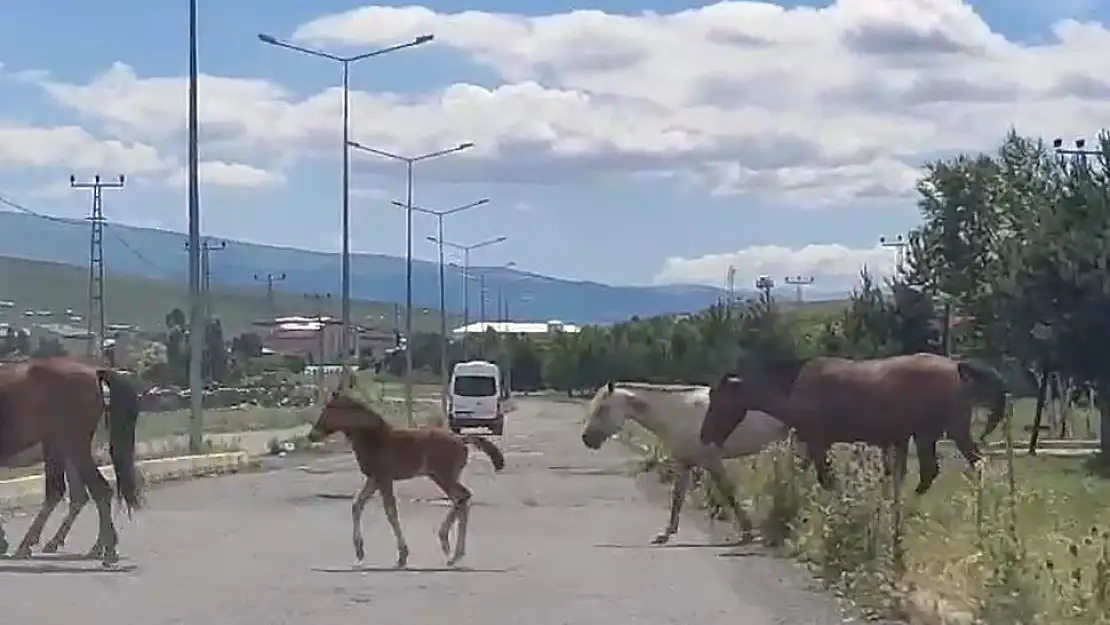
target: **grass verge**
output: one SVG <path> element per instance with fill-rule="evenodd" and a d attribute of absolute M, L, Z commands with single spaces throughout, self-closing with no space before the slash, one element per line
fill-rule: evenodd
<path fill-rule="evenodd" d="M 916 471 L 910 470 L 903 497 L 883 474 L 880 452 L 861 446 L 838 446 L 831 455 L 837 476 L 837 490 L 830 492 L 818 487 L 812 471 L 803 468 L 788 446 L 780 443 L 751 458 L 729 462 L 742 497 L 750 498 L 766 544 L 804 563 L 829 590 L 852 601 L 869 616 L 907 618 L 924 623 L 976 622 L 1017 624 L 1107 625 L 1110 619 L 1110 481 L 1089 470 L 1088 459 L 1002 456 L 991 457 L 978 471 L 970 471 L 962 460 L 946 459 L 940 477 L 926 496 L 915 496 Z M 644 430 L 630 429 L 625 438 L 650 451 L 640 467 L 669 478 L 665 455 Z M 726 516 L 720 497 L 704 484 L 695 491 L 700 504 L 714 518 Z"/>

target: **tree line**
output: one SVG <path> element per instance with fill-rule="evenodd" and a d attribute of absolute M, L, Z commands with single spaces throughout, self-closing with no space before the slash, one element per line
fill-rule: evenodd
<path fill-rule="evenodd" d="M 949 353 L 983 358 L 1006 371 L 1017 393 L 1033 393 L 1050 372 L 1068 380 L 1074 388 L 1093 388 L 1105 429 L 1110 422 L 1110 308 L 1110 136 L 1101 136 L 1092 155 L 1060 156 L 1045 141 L 1010 132 L 991 153 L 964 154 L 928 163 L 916 187 L 921 224 L 908 233 L 905 258 L 893 277 L 880 283 L 865 270 L 845 308 L 821 315 L 778 304 L 773 296 L 745 302 L 722 302 L 702 312 L 630 320 L 610 326 L 586 326 L 578 333 L 558 333 L 540 338 L 500 337 L 493 333 L 471 337 L 469 355 L 495 359 L 511 369 L 512 386 L 517 389 L 548 387 L 570 391 L 596 388 L 610 379 L 671 383 L 710 383 L 723 372 L 756 365 L 764 358 L 783 356 L 842 355 L 857 358 L 920 352 Z M 412 338 L 415 365 L 438 374 L 439 337 L 421 334 Z M 452 343 L 451 361 L 463 358 L 463 346 Z M 403 362 L 387 363 L 394 373 L 403 373 Z"/>

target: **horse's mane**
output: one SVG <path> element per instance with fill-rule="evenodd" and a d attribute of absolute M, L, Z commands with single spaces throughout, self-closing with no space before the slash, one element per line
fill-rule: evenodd
<path fill-rule="evenodd" d="M 331 397 L 325 405 L 329 408 L 348 410 L 365 418 L 365 421 L 345 422 L 341 425 L 345 429 L 349 428 L 356 429 L 369 429 L 376 430 L 391 427 L 380 413 L 361 399 L 346 393 L 339 393 Z"/>

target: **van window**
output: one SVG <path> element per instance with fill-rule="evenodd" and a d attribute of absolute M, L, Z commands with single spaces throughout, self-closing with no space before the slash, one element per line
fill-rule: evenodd
<path fill-rule="evenodd" d="M 497 394 L 495 378 L 484 376 L 461 375 L 455 377 L 453 394 L 464 397 L 488 397 Z"/>

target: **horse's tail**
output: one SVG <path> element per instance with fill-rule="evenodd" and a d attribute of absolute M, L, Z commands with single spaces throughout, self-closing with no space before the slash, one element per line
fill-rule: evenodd
<path fill-rule="evenodd" d="M 501 450 L 491 441 L 484 437 L 472 434 L 461 435 L 462 440 L 466 443 L 474 446 L 488 456 L 493 465 L 495 471 L 499 472 L 505 467 L 505 457 Z"/>
<path fill-rule="evenodd" d="M 97 369 L 98 380 L 109 388 L 109 401 L 104 415 L 109 432 L 109 451 L 116 480 L 118 499 L 125 503 L 129 516 L 132 510 L 143 508 L 143 496 L 137 468 L 135 464 L 136 438 L 136 430 L 140 409 L 140 398 L 134 383 L 124 375 L 109 369 Z"/>
<path fill-rule="evenodd" d="M 977 360 L 967 359 L 956 362 L 958 374 L 965 388 L 969 388 L 977 398 L 986 403 L 990 411 L 989 417 L 980 439 L 981 442 L 994 430 L 1006 415 L 1007 409 L 1007 382 L 998 370 L 984 362 Z"/>

